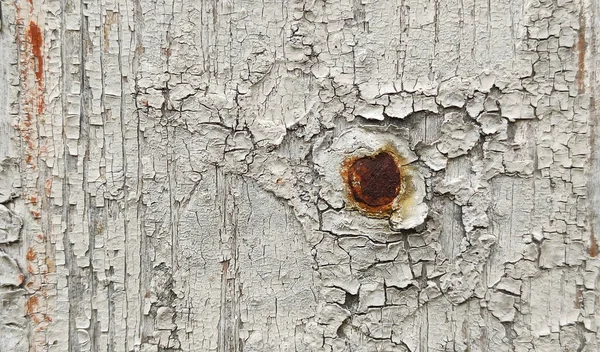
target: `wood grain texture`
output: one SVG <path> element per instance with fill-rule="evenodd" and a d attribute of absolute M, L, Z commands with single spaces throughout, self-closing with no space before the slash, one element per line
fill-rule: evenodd
<path fill-rule="evenodd" d="M 600 187 L 598 121 L 600 5 L 594 0 L 302 0 L 286 1 L 209 0 L 203 1 L 121 0 L 2 1 L 0 40 L 0 125 L 0 351 L 412 351 L 599 351 L 598 248 Z M 372 155 L 382 148 L 397 151 L 401 180 L 387 199 L 385 216 L 371 217 L 353 206 L 341 170 L 344 160 Z"/>

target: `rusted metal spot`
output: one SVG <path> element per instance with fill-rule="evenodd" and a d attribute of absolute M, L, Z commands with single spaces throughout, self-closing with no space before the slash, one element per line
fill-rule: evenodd
<path fill-rule="evenodd" d="M 407 160 L 391 145 L 387 145 L 371 154 L 365 155 L 355 155 L 347 157 L 343 162 L 340 171 L 346 189 L 347 207 L 358 210 L 368 216 L 381 218 L 389 216 L 394 210 L 399 208 L 414 192 L 409 173 L 405 172 L 409 168 Z"/>
<path fill-rule="evenodd" d="M 356 201 L 367 205 L 373 207 L 383 206 L 391 203 L 399 193 L 401 185 L 399 168 L 394 159 L 389 153 L 383 151 L 377 154 L 360 158 L 351 165 L 348 171 L 348 183 L 353 196 Z"/>

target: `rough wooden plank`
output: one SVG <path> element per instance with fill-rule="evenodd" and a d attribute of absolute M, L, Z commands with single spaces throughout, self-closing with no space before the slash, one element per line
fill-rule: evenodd
<path fill-rule="evenodd" d="M 487 0 L 270 1 L 34 1 L 2 2 L 0 41 L 0 104 L 0 320 L 0 349 L 42 351 L 526 351 L 594 351 L 598 349 L 598 204 L 596 124 L 599 4 L 590 0 Z M 369 204 L 358 190 L 371 173 L 345 173 L 353 159 L 374 167 L 383 150 L 402 176 L 390 189 L 396 199 L 386 204 Z"/>

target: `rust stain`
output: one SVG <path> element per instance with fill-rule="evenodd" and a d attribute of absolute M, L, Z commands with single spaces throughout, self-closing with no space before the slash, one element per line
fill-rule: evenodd
<path fill-rule="evenodd" d="M 38 82 L 42 82 L 43 76 L 43 63 L 42 50 L 43 40 L 41 30 L 38 25 L 34 21 L 30 21 L 29 25 L 28 36 L 29 40 L 32 47 L 32 53 L 37 62 L 34 68 L 36 78 Z"/>
<path fill-rule="evenodd" d="M 351 165 L 348 171 L 348 182 L 352 195 L 356 201 L 362 204 L 373 207 L 384 206 L 393 202 L 400 190 L 401 183 L 400 176 L 400 171 L 393 157 L 388 152 L 381 152 L 377 154 L 360 158 Z"/>
<path fill-rule="evenodd" d="M 347 203 L 348 208 L 358 210 L 365 215 L 378 218 L 383 218 L 388 216 L 405 202 L 409 200 L 414 191 L 410 174 L 406 172 L 409 168 L 407 160 L 391 145 L 386 145 L 372 154 L 366 155 L 353 155 L 346 158 L 342 163 L 340 173 L 345 184 Z"/>
<path fill-rule="evenodd" d="M 28 251 L 27 250 L 26 258 L 28 261 L 32 261 L 36 259 L 37 257 L 37 253 L 30 247 Z"/>
<path fill-rule="evenodd" d="M 26 303 L 26 313 L 35 324 L 39 324 L 42 320 L 38 315 L 38 310 L 39 304 L 38 297 L 36 296 L 30 296 Z"/>
<path fill-rule="evenodd" d="M 39 154 L 38 150 L 39 142 L 37 134 L 37 117 L 43 113 L 45 109 L 44 96 L 44 87 L 43 76 L 44 72 L 43 39 L 42 30 L 36 22 L 24 19 L 21 7 L 17 6 L 17 22 L 24 31 L 23 35 L 17 36 L 17 44 L 21 48 L 19 57 L 20 63 L 20 75 L 22 87 L 22 107 L 23 117 L 15 127 L 20 133 L 25 146 L 24 155 L 24 161 L 31 168 L 36 169 L 36 159 Z M 31 15 L 33 8 L 29 5 L 30 15 Z"/>
<path fill-rule="evenodd" d="M 38 114 L 42 113 L 44 109 L 43 90 L 43 76 L 44 60 L 42 52 L 43 41 L 42 32 L 39 26 L 34 22 L 30 20 L 28 31 L 27 30 L 29 42 L 31 46 L 31 51 L 34 61 L 33 65 L 37 84 L 38 88 Z"/>
<path fill-rule="evenodd" d="M 576 78 L 577 82 L 578 89 L 578 93 L 582 94 L 585 93 L 585 84 L 584 80 L 585 68 L 585 53 L 587 46 L 585 39 L 585 17 L 583 11 L 581 11 L 579 17 L 579 24 L 578 39 L 576 45 L 578 53 L 578 69 Z"/>
<path fill-rule="evenodd" d="M 38 300 L 37 296 L 31 296 L 27 301 L 27 311 L 29 314 L 33 313 L 37 310 L 38 304 Z"/>
<path fill-rule="evenodd" d="M 30 315 L 36 312 L 38 307 L 38 300 L 37 296 L 30 296 L 26 303 L 26 311 L 28 315 Z"/>

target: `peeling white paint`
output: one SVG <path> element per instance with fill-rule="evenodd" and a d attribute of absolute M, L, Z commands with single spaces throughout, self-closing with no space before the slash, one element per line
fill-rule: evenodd
<path fill-rule="evenodd" d="M 0 88 L 0 351 L 27 351 L 597 351 L 600 308 L 598 302 L 597 150 L 598 22 L 600 7 L 590 0 L 478 1 L 385 1 L 215 2 L 99 1 L 2 2 L 2 8 Z M 401 172 L 409 181 L 388 213 L 374 216 L 352 205 L 340 170 L 347 157 L 370 155 L 386 147 L 402 156 Z"/>

